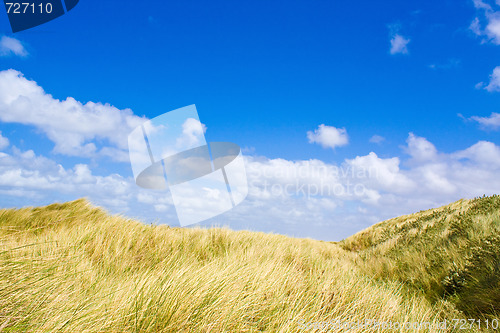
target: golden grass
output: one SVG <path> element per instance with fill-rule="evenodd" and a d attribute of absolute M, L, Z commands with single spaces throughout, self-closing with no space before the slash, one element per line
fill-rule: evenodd
<path fill-rule="evenodd" d="M 81 199 L 69 203 L 15 210 L 0 210 L 0 332 L 280 332 L 321 331 L 321 324 L 330 322 L 355 323 L 371 319 L 380 322 L 428 322 L 433 324 L 454 318 L 467 318 L 446 298 L 433 299 L 406 282 L 421 278 L 423 285 L 433 286 L 423 263 L 428 259 L 425 253 L 413 253 L 409 250 L 400 250 L 402 260 L 391 259 L 395 248 L 407 237 L 420 237 L 423 230 L 435 229 L 428 219 L 420 230 L 416 226 L 403 236 L 401 227 L 413 219 L 433 214 L 429 212 L 385 222 L 338 244 L 307 239 L 296 239 L 278 235 L 244 231 L 235 232 L 227 229 L 171 228 L 164 226 L 149 226 L 117 216 L 110 216 Z M 414 257 L 416 271 L 410 275 L 399 267 L 410 257 Z M 387 332 L 381 327 L 358 327 L 348 332 Z M 455 212 L 467 210 L 467 200 L 457 204 Z M 450 231 L 440 229 L 438 234 L 445 238 Z M 400 236 L 388 237 L 389 230 Z M 403 327 L 392 332 L 408 332 Z M 487 227 L 475 227 L 484 233 Z M 429 329 L 438 332 L 454 331 Z M 330 328 L 330 332 L 341 331 Z"/>

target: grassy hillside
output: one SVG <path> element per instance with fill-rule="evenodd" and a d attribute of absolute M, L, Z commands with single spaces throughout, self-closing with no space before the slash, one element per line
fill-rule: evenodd
<path fill-rule="evenodd" d="M 335 331 L 338 324 L 353 325 L 349 332 L 387 332 L 382 326 L 354 326 L 371 319 L 380 322 L 442 324 L 444 319 L 497 318 L 499 303 L 499 196 L 454 203 L 449 206 L 382 222 L 339 243 L 332 243 L 253 232 L 236 232 L 225 229 L 170 228 L 165 226 L 149 226 L 106 213 L 82 200 L 39 208 L 0 211 L 0 332 L 268 332 Z M 448 328 L 439 332 L 454 331 L 448 322 Z M 468 332 L 479 330 L 475 324 Z M 403 328 L 390 331 L 408 332 Z"/>
<path fill-rule="evenodd" d="M 500 195 L 456 202 L 447 206 L 393 219 L 379 223 L 341 242 L 343 248 L 357 254 L 356 263 L 368 275 L 381 280 L 399 281 L 412 290 L 417 290 L 433 302 L 443 299 L 450 300 L 456 307 L 470 318 L 484 316 L 497 319 L 500 312 Z"/>

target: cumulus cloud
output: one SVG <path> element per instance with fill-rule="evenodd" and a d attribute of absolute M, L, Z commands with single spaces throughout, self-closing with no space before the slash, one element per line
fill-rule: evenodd
<path fill-rule="evenodd" d="M 3 136 L 2 135 L 1 130 L 0 133 L 0 150 L 4 149 L 8 147 L 10 143 L 8 139 L 9 138 L 7 138 Z"/>
<path fill-rule="evenodd" d="M 270 159 L 265 157 L 247 156 L 245 161 L 248 178 L 249 192 L 247 199 L 234 209 L 222 215 L 217 221 L 238 228 L 285 233 L 305 237 L 316 237 L 321 239 L 338 240 L 381 220 L 392 217 L 438 206 L 460 199 L 497 193 L 500 186 L 500 147 L 491 142 L 481 141 L 469 147 L 450 153 L 441 152 L 427 139 L 410 133 L 404 149 L 408 156 L 381 157 L 374 152 L 348 159 L 339 164 L 326 162 L 314 159 L 293 161 L 278 158 Z M 87 195 L 94 203 L 105 207 L 112 212 L 125 212 L 128 216 L 148 221 L 178 225 L 174 206 L 169 191 L 144 190 L 135 185 L 132 177 L 124 177 L 116 174 L 96 175 L 88 164 L 77 164 L 67 168 L 45 157 L 36 155 L 33 151 L 21 151 L 13 146 L 10 154 L 0 153 L 0 201 L 4 204 L 14 197 L 28 205 L 73 199 Z"/>
<path fill-rule="evenodd" d="M 500 165 L 500 148 L 493 143 L 485 141 L 479 141 L 479 142 L 468 148 L 462 151 L 457 152 L 452 155 L 455 158 L 462 159 L 466 159 L 474 162 L 483 166 L 486 166 L 490 165 L 494 168 Z"/>
<path fill-rule="evenodd" d="M 490 42 L 499 45 L 500 43 L 500 6 L 499 2 L 485 2 L 481 0 L 474 0 L 474 5 L 477 10 L 478 14 L 470 24 L 469 29 L 477 36 L 482 38 L 482 43 Z"/>
<path fill-rule="evenodd" d="M 206 132 L 206 126 L 198 120 L 193 118 L 188 118 L 182 125 L 182 135 L 177 140 L 177 146 L 181 147 L 186 146 L 190 146 L 190 147 L 203 144 L 205 143 L 204 133 Z"/>
<path fill-rule="evenodd" d="M 331 126 L 327 126 L 322 123 L 316 130 L 307 132 L 307 137 L 310 143 L 315 143 L 319 144 L 324 148 L 329 148 L 333 149 L 339 147 L 347 145 L 349 141 L 346 129 L 344 128 L 336 128 Z"/>
<path fill-rule="evenodd" d="M 348 159 L 339 164 L 314 160 L 290 161 L 285 159 L 247 156 L 245 160 L 249 184 L 248 199 L 232 210 L 224 214 L 219 221 L 247 229 L 278 232 L 327 239 L 340 239 L 383 219 L 441 205 L 461 198 L 496 193 L 500 187 L 500 148 L 491 142 L 481 141 L 462 150 L 451 153 L 440 152 L 428 139 L 410 133 L 404 147 L 407 156 L 381 157 L 374 152 Z M 133 178 L 111 173 L 107 175 L 96 175 L 90 165 L 81 163 L 65 167 L 30 150 L 22 151 L 9 143 L 8 139 L 0 134 L 0 149 L 10 148 L 0 154 L 0 203 L 18 205 L 30 205 L 75 199 L 84 196 L 114 212 L 126 212 L 128 216 L 144 220 L 178 225 L 175 209 L 170 192 L 144 190 L 135 185 Z M 87 156 L 106 155 L 118 160 L 127 160 L 127 137 L 130 130 L 145 121 L 128 110 L 119 110 L 109 105 L 91 102 L 83 104 L 69 97 L 63 101 L 55 99 L 34 82 L 26 79 L 18 71 L 0 71 L 0 121 L 33 125 L 55 143 L 54 151 L 65 155 Z M 347 130 L 321 124 L 316 130 L 307 132 L 308 141 L 332 149 L 349 144 Z M 190 143 L 201 139 L 206 128 L 195 119 L 188 119 L 182 125 L 182 136 Z M 499 127 L 499 114 L 494 113 L 489 117 L 470 117 L 483 126 L 495 129 Z M 375 134 L 369 141 L 379 143 L 384 139 Z M 99 147 L 98 142 L 106 142 Z"/>
<path fill-rule="evenodd" d="M 405 149 L 408 154 L 412 157 L 412 160 L 419 162 L 432 161 L 436 160 L 437 156 L 437 150 L 435 146 L 424 138 L 415 136 L 413 133 L 410 133 L 407 142 L 407 146 Z"/>
<path fill-rule="evenodd" d="M 49 158 L 35 154 L 33 150 L 22 151 L 13 145 L 11 153 L 0 153 L 0 201 L 3 207 L 13 206 L 42 205 L 51 203 L 55 201 L 67 201 L 85 197 L 95 204 L 103 207 L 112 213 L 124 213 L 133 218 L 137 218 L 150 222 L 159 221 L 157 213 L 162 211 L 161 222 L 175 225 L 176 221 L 175 209 L 172 205 L 172 201 L 169 192 L 148 191 L 138 187 L 131 176 L 127 177 L 114 173 L 106 175 L 96 175 L 88 164 L 77 164 L 70 167 L 65 167 Z"/>
<path fill-rule="evenodd" d="M 145 119 L 134 115 L 130 109 L 120 110 L 108 104 L 89 102 L 84 104 L 71 97 L 61 101 L 48 94 L 34 81 L 26 79 L 21 73 L 12 69 L 0 72 L 0 121 L 34 126 L 48 137 L 55 145 L 53 152 L 70 156 L 93 157 L 101 154 L 110 156 L 116 160 L 128 161 L 124 153 L 127 148 L 127 137 L 131 130 L 145 121 Z M 104 141 L 108 145 L 99 151 L 96 140 Z"/>
<path fill-rule="evenodd" d="M 485 117 L 473 116 L 469 119 L 475 121 L 480 124 L 482 128 L 495 130 L 500 129 L 500 113 L 496 113 L 494 112 L 488 117 Z"/>
<path fill-rule="evenodd" d="M 496 193 L 500 187 L 500 148 L 491 142 L 481 141 L 470 147 L 451 153 L 440 152 L 428 139 L 409 133 L 403 156 L 381 157 L 374 152 L 344 160 L 340 165 L 313 159 L 293 161 L 284 159 L 249 156 L 245 158 L 249 189 L 248 198 L 234 209 L 222 215 L 218 221 L 237 228 L 284 233 L 330 240 L 338 240 L 383 219 L 441 205 L 461 198 Z M 90 165 L 82 163 L 64 166 L 31 150 L 21 151 L 0 134 L 0 149 L 10 148 L 0 153 L 0 201 L 5 205 L 33 205 L 75 199 L 83 196 L 115 213 L 125 213 L 129 216 L 146 221 L 178 225 L 175 208 L 169 191 L 144 190 L 136 186 L 131 176 L 125 177 L 113 173 L 96 175 Z M 55 143 L 54 151 L 62 154 L 80 156 L 106 155 L 118 160 L 127 160 L 127 138 L 129 131 L 145 121 L 128 110 L 119 110 L 109 105 L 91 102 L 83 104 L 69 97 L 63 101 L 55 99 L 34 82 L 26 79 L 18 71 L 0 71 L 0 121 L 33 125 Z M 332 149 L 349 144 L 347 130 L 321 124 L 316 130 L 307 132 L 308 141 Z M 196 119 L 188 119 L 182 125 L 182 135 L 190 144 L 202 138 L 206 128 Z M 483 126 L 498 128 L 498 113 L 488 117 L 471 117 Z M 376 143 L 384 141 L 382 137 L 375 135 L 369 140 Z M 99 147 L 97 143 L 105 141 L 106 145 Z"/>
<path fill-rule="evenodd" d="M 28 53 L 22 43 L 18 40 L 14 38 L 6 36 L 2 36 L 0 39 L 0 56 L 11 56 L 13 55 L 21 57 L 25 57 L 29 54 Z"/>
<path fill-rule="evenodd" d="M 340 164 L 327 163 L 319 160 L 297 161 L 252 157 L 248 157 L 246 162 L 249 181 L 249 194 L 247 200 L 229 214 L 233 220 L 278 221 L 286 220 L 285 230 L 293 225 L 311 229 L 329 226 L 331 230 L 321 229 L 334 237 L 343 237 L 383 219 L 443 205 L 461 198 L 470 198 L 481 195 L 498 193 L 500 186 L 500 180 L 496 175 L 500 170 L 500 148 L 491 142 L 481 141 L 470 147 L 451 153 L 440 152 L 428 139 L 410 133 L 404 149 L 410 158 L 396 157 L 382 158 L 374 152 L 346 160 Z"/>
<path fill-rule="evenodd" d="M 361 180 L 364 188 L 370 188 L 372 191 L 377 192 L 377 196 L 380 197 L 379 191 L 382 190 L 390 191 L 398 193 L 407 192 L 411 190 L 415 187 L 416 183 L 409 178 L 405 174 L 401 172 L 400 166 L 401 162 L 398 157 L 388 158 L 379 158 L 376 153 L 372 152 L 365 156 L 358 156 L 351 160 L 347 160 L 347 164 L 355 170 L 356 174 L 355 180 Z M 366 177 L 358 177 L 364 173 L 361 173 L 366 172 Z"/>
<path fill-rule="evenodd" d="M 37 156 L 32 150 L 22 151 L 15 147 L 12 147 L 13 153 L 4 155 L 0 157 L 0 188 L 21 189 L 32 194 L 32 196 L 41 198 L 46 195 L 57 194 L 71 194 L 80 196 L 91 195 L 106 199 L 127 196 L 131 186 L 129 181 L 118 175 L 114 174 L 107 176 L 96 176 L 92 174 L 88 165 L 84 164 L 78 164 L 71 168 L 65 168 L 61 165 L 50 159 L 42 156 Z"/>

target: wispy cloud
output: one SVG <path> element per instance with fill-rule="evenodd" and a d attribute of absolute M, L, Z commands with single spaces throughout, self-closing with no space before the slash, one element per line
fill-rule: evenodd
<path fill-rule="evenodd" d="M 496 113 L 494 112 L 488 117 L 471 116 L 469 119 L 476 122 L 480 124 L 483 129 L 487 129 L 496 130 L 500 129 L 500 113 Z"/>
<path fill-rule="evenodd" d="M 437 70 L 446 70 L 456 68 L 460 66 L 461 64 L 461 60 L 454 58 L 450 58 L 449 60 L 444 63 L 435 63 L 428 66 L 430 69 Z"/>
<path fill-rule="evenodd" d="M 0 150 L 2 150 L 8 147 L 10 143 L 8 139 L 9 138 L 4 137 L 0 131 Z"/>
<path fill-rule="evenodd" d="M 6 36 L 2 36 L 0 39 L 0 56 L 4 56 L 3 57 L 15 55 L 15 56 L 24 57 L 28 56 L 28 52 L 20 41 L 14 38 Z"/>
<path fill-rule="evenodd" d="M 476 89 L 480 89 L 482 88 L 490 92 L 499 92 L 500 90 L 500 66 L 497 66 L 490 75 L 490 79 L 488 84 L 481 82 L 477 83 L 475 86 Z"/>
<path fill-rule="evenodd" d="M 310 143 L 315 143 L 319 144 L 324 148 L 329 148 L 333 149 L 337 147 L 345 146 L 349 143 L 347 132 L 345 128 L 336 128 L 331 126 L 327 126 L 322 123 L 316 130 L 307 132 L 307 137 Z"/>
<path fill-rule="evenodd" d="M 385 141 L 385 138 L 379 135 L 373 135 L 369 140 L 369 142 L 373 143 L 380 144 Z"/>
<path fill-rule="evenodd" d="M 390 53 L 394 55 L 399 53 L 404 54 L 408 54 L 408 50 L 407 45 L 410 41 L 410 39 L 408 39 L 399 34 L 396 34 L 391 38 L 390 42 L 391 44 Z"/>
<path fill-rule="evenodd" d="M 409 53 L 407 45 L 412 41 L 408 38 L 403 36 L 400 32 L 401 28 L 401 24 L 392 24 L 388 26 L 390 31 L 390 43 L 391 47 L 389 52 L 393 55 L 398 54 L 407 54 Z"/>

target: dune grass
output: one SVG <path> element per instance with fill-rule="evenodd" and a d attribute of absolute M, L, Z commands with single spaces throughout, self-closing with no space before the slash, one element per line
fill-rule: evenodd
<path fill-rule="evenodd" d="M 397 218 L 379 223 L 341 242 L 343 248 L 357 253 L 356 261 L 364 273 L 380 280 L 399 281 L 412 290 L 416 290 L 425 295 L 430 301 L 450 300 L 457 308 L 470 318 L 482 317 L 492 319 L 499 318 L 500 306 L 500 195 L 469 200 L 462 200 L 444 207 Z"/>
<path fill-rule="evenodd" d="M 498 308 L 498 257 L 499 197 L 456 202 L 446 207 L 383 222 L 338 243 L 292 238 L 279 235 L 223 229 L 173 228 L 143 224 L 117 216 L 112 216 L 82 200 L 36 208 L 0 211 L 0 332 L 253 332 L 348 331 L 334 328 L 339 324 L 354 325 L 349 332 L 387 332 L 382 326 L 354 326 L 368 320 L 390 323 L 427 323 L 438 325 L 446 319 L 495 318 Z M 452 332 L 452 326 L 444 330 L 429 329 L 421 331 Z M 495 291 L 484 298 L 487 286 Z M 479 331 L 475 324 L 468 332 Z M 403 327 L 391 332 L 409 331 Z"/>

